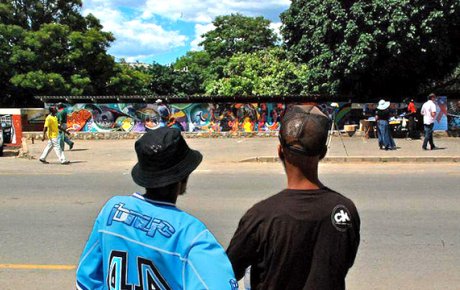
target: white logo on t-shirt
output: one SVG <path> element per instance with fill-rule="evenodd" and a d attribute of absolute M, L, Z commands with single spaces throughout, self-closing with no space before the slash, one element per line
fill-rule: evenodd
<path fill-rule="evenodd" d="M 337 205 L 333 210 L 331 216 L 331 220 L 333 225 L 337 230 L 341 231 L 345 231 L 349 228 L 352 227 L 351 220 L 351 215 L 348 209 L 343 205 Z"/>
<path fill-rule="evenodd" d="M 334 217 L 335 221 L 338 223 L 344 223 L 348 221 L 350 221 L 350 219 L 347 212 L 344 212 L 344 210 L 340 210 L 340 212 L 335 214 Z"/>

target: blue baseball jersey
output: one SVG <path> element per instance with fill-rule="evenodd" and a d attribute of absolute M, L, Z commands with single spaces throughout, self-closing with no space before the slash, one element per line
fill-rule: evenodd
<path fill-rule="evenodd" d="M 232 267 L 224 250 L 204 224 L 194 217 L 179 209 L 174 204 L 154 201 L 146 199 L 137 192 L 130 196 L 117 196 L 112 198 L 104 205 L 97 218 L 90 236 L 81 256 L 76 275 L 76 289 L 88 290 L 105 289 L 109 290 L 198 289 L 238 289 L 238 285 L 235 279 Z"/>

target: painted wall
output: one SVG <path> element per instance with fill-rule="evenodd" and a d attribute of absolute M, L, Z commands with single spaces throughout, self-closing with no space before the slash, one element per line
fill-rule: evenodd
<path fill-rule="evenodd" d="M 83 104 L 67 105 L 66 109 L 68 114 L 67 127 L 74 131 L 89 132 L 109 132 L 113 131 L 142 132 L 164 126 L 176 127 L 183 131 L 192 132 L 225 132 L 244 131 L 248 132 L 257 131 L 275 131 L 279 129 L 279 118 L 284 109 L 284 104 L 267 103 L 257 104 L 173 104 L 169 105 L 155 104 Z"/>
<path fill-rule="evenodd" d="M 438 96 L 436 99 L 436 115 L 433 130 L 439 130 L 444 131 L 448 130 L 448 120 L 447 115 L 448 117 L 447 106 L 447 97 L 445 96 Z"/>

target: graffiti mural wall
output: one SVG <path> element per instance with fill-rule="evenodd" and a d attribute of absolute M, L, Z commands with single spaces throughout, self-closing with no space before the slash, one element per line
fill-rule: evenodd
<path fill-rule="evenodd" d="M 230 132 L 241 131 L 245 132 L 262 131 L 275 131 L 279 129 L 279 120 L 285 106 L 281 103 L 239 104 L 176 104 L 166 105 L 162 103 L 148 104 L 125 104 L 65 104 L 68 117 L 67 124 L 71 131 L 78 132 L 111 132 L 115 131 L 134 132 L 143 132 L 163 126 L 174 127 L 187 132 Z"/>
<path fill-rule="evenodd" d="M 186 132 L 267 132 L 278 131 L 280 127 L 280 119 L 286 105 L 282 103 L 225 103 L 219 104 L 211 103 L 173 104 L 154 103 L 156 104 L 136 103 L 90 104 L 85 103 L 83 104 L 64 104 L 67 112 L 67 127 L 74 132 L 101 132 L 101 133 L 118 131 L 125 132 L 143 132 L 164 126 L 173 127 Z M 339 108 L 334 108 L 325 103 L 318 105 L 331 117 L 334 109 L 338 112 L 335 116 L 336 123 L 347 119 L 351 107 L 349 103 L 340 104 Z M 57 104 L 47 104 L 47 107 Z"/>

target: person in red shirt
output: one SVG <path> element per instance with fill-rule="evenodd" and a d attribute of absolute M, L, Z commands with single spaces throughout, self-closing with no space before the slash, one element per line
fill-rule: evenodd
<path fill-rule="evenodd" d="M 408 105 L 407 109 L 408 113 L 416 113 L 417 110 L 413 99 L 411 99 Z"/>
<path fill-rule="evenodd" d="M 409 120 L 408 127 L 409 133 L 408 131 L 410 139 L 415 139 L 419 138 L 419 134 L 417 132 L 417 122 L 416 115 L 417 109 L 416 107 L 413 99 L 411 99 L 408 105 L 407 110 L 407 116 Z"/>

